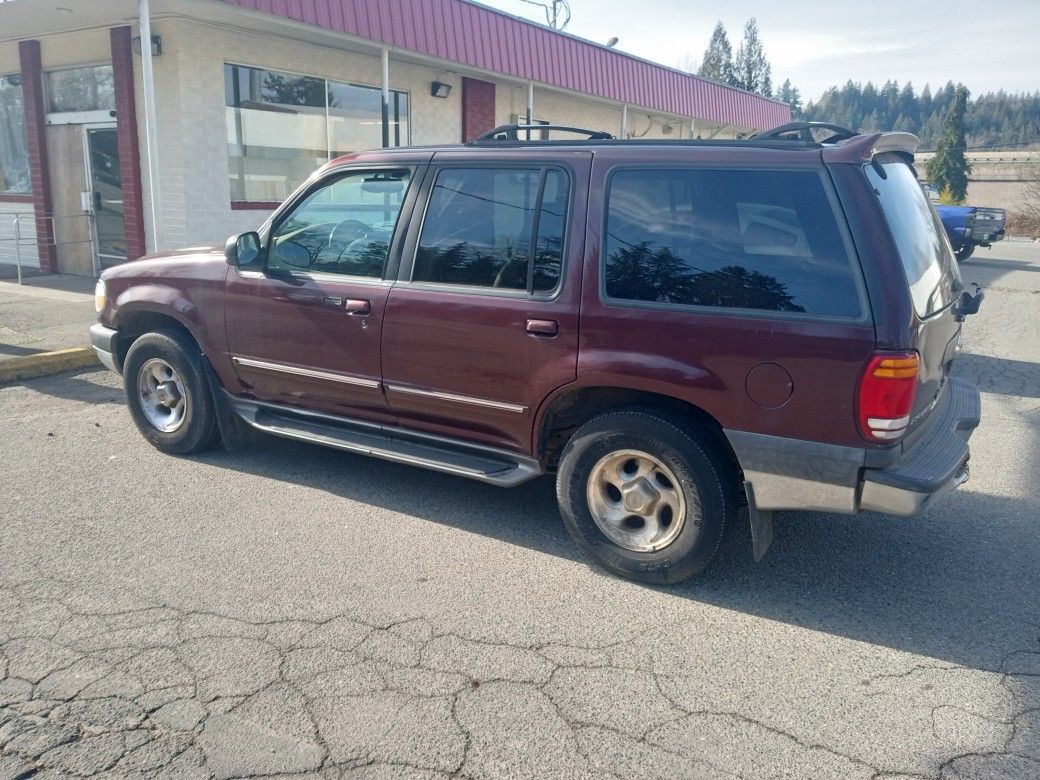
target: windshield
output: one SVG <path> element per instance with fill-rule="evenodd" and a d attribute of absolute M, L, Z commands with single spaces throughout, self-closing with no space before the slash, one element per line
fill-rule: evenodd
<path fill-rule="evenodd" d="M 880 175 L 873 164 L 865 166 L 866 173 L 878 196 L 884 213 L 896 243 L 917 314 L 924 318 L 944 309 L 952 303 L 961 286 L 959 273 L 941 222 L 916 179 L 912 167 L 897 156 L 881 156 L 885 179 Z"/>

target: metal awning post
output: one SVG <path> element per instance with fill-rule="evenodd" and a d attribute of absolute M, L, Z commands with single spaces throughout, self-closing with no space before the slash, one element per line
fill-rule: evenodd
<path fill-rule="evenodd" d="M 145 138 L 148 163 L 148 180 L 152 222 L 152 237 L 153 251 L 157 251 L 161 248 L 159 238 L 162 226 L 159 163 L 157 144 L 157 127 L 152 52 L 151 44 L 152 40 L 149 0 L 139 0 L 139 30 L 141 41 L 142 73 L 145 120 Z"/>
<path fill-rule="evenodd" d="M 623 141 L 627 137 L 628 115 L 628 108 L 626 103 L 622 107 L 621 125 L 620 132 L 620 137 Z"/>
<path fill-rule="evenodd" d="M 21 243 L 20 224 L 21 214 L 16 214 L 13 221 L 14 229 L 15 252 L 17 273 L 17 282 L 19 285 L 23 284 L 22 275 Z"/>
<path fill-rule="evenodd" d="M 381 49 L 382 109 L 382 148 L 390 147 L 389 108 L 390 93 L 389 78 L 389 52 L 387 48 Z"/>

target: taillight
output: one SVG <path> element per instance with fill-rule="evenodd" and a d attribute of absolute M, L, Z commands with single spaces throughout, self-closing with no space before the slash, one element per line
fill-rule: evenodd
<path fill-rule="evenodd" d="M 877 353 L 870 359 L 861 378 L 858 396 L 858 423 L 861 434 L 870 441 L 895 441 L 904 434 L 908 425 L 918 384 L 919 356 L 913 352 L 899 353 Z"/>

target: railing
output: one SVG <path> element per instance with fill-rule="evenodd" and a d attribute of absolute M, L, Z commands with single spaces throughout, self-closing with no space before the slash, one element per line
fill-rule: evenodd
<path fill-rule="evenodd" d="M 65 215 L 46 215 L 45 219 L 50 221 L 50 236 L 55 236 L 55 220 L 62 221 L 66 220 L 85 219 L 87 224 L 88 239 L 42 242 L 35 231 L 36 217 L 34 212 L 26 212 L 4 213 L 0 212 L 0 225 L 6 223 L 12 226 L 13 234 L 9 236 L 0 236 L 0 248 L 9 241 L 13 248 L 18 284 L 23 284 L 23 257 L 27 247 L 34 247 L 38 258 L 40 248 L 44 246 L 61 247 L 87 244 L 91 246 L 95 276 L 100 273 L 96 248 L 94 214 L 83 212 Z M 28 235 L 23 228 L 27 225 L 33 225 L 34 232 Z"/>

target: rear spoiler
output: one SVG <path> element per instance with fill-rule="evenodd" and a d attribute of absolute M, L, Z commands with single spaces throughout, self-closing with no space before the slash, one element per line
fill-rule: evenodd
<path fill-rule="evenodd" d="M 884 153 L 895 153 L 905 157 L 909 162 L 913 161 L 914 154 L 920 144 L 920 139 L 911 133 L 903 132 L 882 132 L 857 136 L 824 147 L 822 153 L 824 161 L 828 163 L 843 163 L 862 164 L 869 163 L 877 155 Z"/>

